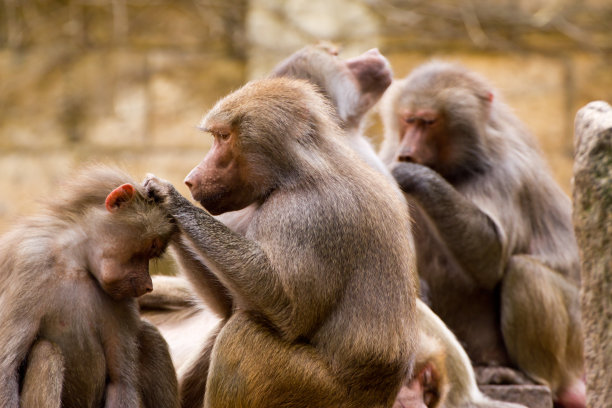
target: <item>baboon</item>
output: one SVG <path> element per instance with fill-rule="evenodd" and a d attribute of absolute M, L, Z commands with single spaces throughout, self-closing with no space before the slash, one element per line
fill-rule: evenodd
<path fill-rule="evenodd" d="M 5 407 L 118 407 L 178 407 L 178 385 L 166 343 L 155 327 L 141 320 L 135 298 L 152 290 L 152 282 L 148 272 L 149 260 L 161 255 L 176 227 L 166 212 L 143 194 L 144 190 L 126 175 L 114 169 L 103 167 L 91 167 L 66 185 L 41 214 L 24 220 L 3 236 L 0 242 L 0 387 L 0 406 Z"/>
<path fill-rule="evenodd" d="M 195 207 L 168 183 L 151 176 L 144 182 L 151 196 L 163 203 L 180 228 L 183 245 L 189 245 L 231 295 L 234 309 L 214 341 L 206 386 L 205 406 L 390 407 L 402 383 L 413 367 L 416 340 L 415 313 L 416 285 L 413 254 L 405 250 L 410 244 L 408 236 L 409 218 L 391 184 L 377 183 L 378 175 L 341 141 L 341 131 L 333 119 L 333 109 L 308 82 L 279 78 L 251 82 L 218 102 L 202 121 L 201 128 L 214 136 L 213 146 L 202 162 L 189 174 L 185 181 L 194 197 L 206 210 Z M 245 235 L 236 234 L 212 215 L 241 209 L 256 204 Z M 201 275 L 198 269 L 187 268 L 183 271 L 196 281 Z"/>
<path fill-rule="evenodd" d="M 578 293 L 578 254 L 572 226 L 570 201 L 554 181 L 533 140 L 520 122 L 483 79 L 459 66 L 442 62 L 431 62 L 415 69 L 407 78 L 393 83 L 383 98 L 381 112 L 386 134 L 379 156 L 389 165 L 398 183 L 414 205 L 415 230 L 418 270 L 432 309 L 453 331 L 462 342 L 475 365 L 508 365 L 518 367 L 538 383 L 549 385 L 559 405 L 584 406 L 583 362 Z"/>
<path fill-rule="evenodd" d="M 352 149 L 356 151 L 364 161 L 378 171 L 392 179 L 389 170 L 376 155 L 375 151 L 370 142 L 365 136 L 365 116 L 379 100 L 392 81 L 392 69 L 387 59 L 376 49 L 372 49 L 356 57 L 344 60 L 338 56 L 338 49 L 331 44 L 323 43 L 304 47 L 281 62 L 274 68 L 270 76 L 303 79 L 315 85 L 320 92 L 330 101 L 335 108 L 340 127 L 345 131 L 344 138 Z"/>
<path fill-rule="evenodd" d="M 273 71 L 271 76 L 304 79 L 315 85 L 335 107 L 340 127 L 345 131 L 344 138 L 363 160 L 395 183 L 390 173 L 380 159 L 364 134 L 363 116 L 378 100 L 393 78 L 388 61 L 376 50 L 371 50 L 355 58 L 344 60 L 338 57 L 337 49 L 327 45 L 305 46 L 280 63 Z M 509 407 L 513 405 L 490 400 L 478 390 L 469 359 L 453 335 L 439 318 L 432 313 L 426 305 L 417 300 L 417 320 L 420 330 L 414 377 L 409 378 L 400 392 L 397 403 L 405 407 L 414 406 L 417 402 L 408 405 L 404 395 L 409 392 L 413 400 L 425 400 L 428 407 L 444 406 L 449 407 Z M 207 343 L 211 349 L 214 338 L 205 339 L 213 330 L 217 319 L 205 308 L 200 307 L 193 297 L 193 291 L 181 277 L 155 277 L 156 292 L 139 299 L 146 317 L 154 321 L 169 342 L 179 376 L 190 391 L 189 401 L 197 400 L 197 395 L 204 395 L 207 361 L 197 360 L 191 370 L 185 370 L 190 363 L 189 359 L 201 349 L 195 347 Z M 206 358 L 211 354 L 205 350 L 202 354 Z M 225 222 L 228 226 L 233 227 L 226 217 Z M 200 336 L 194 337 L 195 330 Z"/>
<path fill-rule="evenodd" d="M 378 156 L 364 133 L 364 116 L 378 101 L 392 81 L 392 72 L 389 62 L 375 48 L 355 58 L 344 60 L 338 57 L 337 49 L 326 45 L 304 47 L 283 61 L 273 70 L 272 75 L 305 79 L 317 86 L 336 108 L 348 144 L 368 164 L 385 176 L 392 177 L 386 166 Z M 415 375 L 416 381 L 421 383 L 406 386 L 420 388 L 429 407 L 441 405 L 448 407 L 517 407 L 518 405 L 491 400 L 483 395 L 478 389 L 469 359 L 459 343 L 440 319 L 424 304 L 417 300 L 417 322 L 421 330 Z M 424 369 L 428 372 L 420 378 L 427 377 L 427 384 L 419 379 L 418 374 Z"/>
<path fill-rule="evenodd" d="M 365 138 L 356 132 L 360 130 L 362 117 L 378 100 L 391 81 L 391 72 L 387 60 L 375 49 L 347 61 L 331 57 L 329 46 L 312 46 L 299 51 L 275 68 L 272 77 L 290 77 L 307 80 L 317 86 L 336 107 L 338 124 L 344 130 L 343 137 L 370 164 L 393 180 L 387 169 L 376 156 L 373 149 Z M 190 308 L 179 307 L 183 312 L 177 312 L 176 306 L 170 306 L 170 312 L 159 314 L 159 306 L 171 303 L 172 299 L 163 299 L 164 293 L 173 293 L 177 287 L 179 303 L 185 295 L 181 284 L 175 285 L 167 279 L 163 279 L 161 291 L 152 295 L 152 305 L 145 305 L 145 316 L 158 324 L 171 346 L 181 385 L 182 404 L 185 408 L 201 406 L 207 375 L 208 360 L 214 339 L 197 339 L 193 342 L 185 342 L 185 332 L 193 333 L 192 327 L 202 326 L 201 331 L 206 336 L 211 332 L 214 319 L 211 312 L 223 319 L 231 315 L 232 302 L 227 292 L 217 280 L 198 260 L 194 260 L 190 250 L 177 242 L 174 248 L 183 267 L 199 269 L 208 278 L 191 282 L 199 298 L 204 299 L 205 308 L 197 307 L 197 302 Z M 235 231 L 244 234 L 252 217 L 254 204 L 245 209 L 221 214 L 218 218 Z M 203 350 L 195 351 L 193 347 L 198 340 L 206 343 Z M 199 354 L 200 358 L 193 358 L 194 354 Z M 336 81 L 328 81 L 333 77 Z"/>

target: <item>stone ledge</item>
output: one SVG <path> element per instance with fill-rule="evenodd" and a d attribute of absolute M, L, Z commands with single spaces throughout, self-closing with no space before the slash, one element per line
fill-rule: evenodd
<path fill-rule="evenodd" d="M 550 391 L 546 386 L 536 385 L 480 385 L 479 388 L 483 393 L 492 399 L 522 404 L 530 408 L 553 408 L 552 396 Z"/>

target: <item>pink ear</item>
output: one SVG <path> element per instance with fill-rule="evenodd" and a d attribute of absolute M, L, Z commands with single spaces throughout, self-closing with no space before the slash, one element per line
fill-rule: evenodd
<path fill-rule="evenodd" d="M 109 193 L 106 199 L 105 204 L 106 209 L 110 212 L 114 212 L 119 209 L 122 205 L 126 204 L 131 201 L 135 193 L 134 185 L 127 183 L 118 187 Z"/>
<path fill-rule="evenodd" d="M 487 96 L 489 98 L 487 98 L 490 103 L 492 102 L 494 98 L 494 94 L 491 92 L 489 92 Z"/>

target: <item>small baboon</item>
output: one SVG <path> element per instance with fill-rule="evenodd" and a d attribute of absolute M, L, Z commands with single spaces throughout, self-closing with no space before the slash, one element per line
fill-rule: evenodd
<path fill-rule="evenodd" d="M 143 188 L 119 171 L 104 167 L 92 167 L 81 174 L 60 190 L 60 194 L 50 201 L 45 211 L 18 224 L 0 240 L 0 395 L 0 407 L 101 407 L 178 407 L 178 386 L 167 345 L 155 327 L 141 320 L 135 298 L 152 290 L 152 282 L 148 272 L 149 261 L 161 255 L 176 228 L 166 211 L 143 194 Z"/>
<path fill-rule="evenodd" d="M 432 62 L 419 67 L 405 79 L 397 81 L 390 87 L 383 99 L 381 111 L 385 128 L 385 137 L 380 154 L 414 207 L 415 228 L 418 270 L 431 307 L 461 340 L 475 365 L 508 365 L 518 367 L 536 381 L 549 386 L 558 404 L 567 406 L 584 405 L 582 340 L 578 299 L 578 253 L 572 226 L 570 201 L 553 179 L 532 138 L 518 120 L 483 79 L 459 66 L 442 62 Z"/>
<path fill-rule="evenodd" d="M 404 379 L 410 374 L 414 360 L 416 337 L 415 312 L 416 286 L 413 253 L 404 249 L 409 247 L 409 217 L 392 185 L 378 182 L 379 176 L 341 141 L 342 134 L 333 117 L 333 109 L 308 82 L 279 78 L 251 82 L 218 102 L 202 121 L 201 128 L 215 137 L 211 150 L 185 180 L 193 196 L 206 210 L 195 207 L 168 183 L 151 176 L 144 182 L 151 196 L 163 203 L 180 228 L 182 245 L 188 246 L 207 266 L 209 274 L 202 276 L 199 269 L 184 268 L 191 281 L 208 279 L 211 272 L 231 296 L 234 311 L 221 328 L 214 343 L 206 385 L 205 406 L 300 407 L 391 407 Z M 253 214 L 244 236 L 237 234 L 211 215 L 242 209 L 253 204 Z"/>

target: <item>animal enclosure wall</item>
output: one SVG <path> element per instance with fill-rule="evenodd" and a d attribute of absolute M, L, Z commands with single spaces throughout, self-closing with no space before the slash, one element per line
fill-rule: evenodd
<path fill-rule="evenodd" d="M 487 76 L 536 135 L 559 181 L 569 193 L 573 153 L 572 142 L 573 119 L 577 109 L 593 99 L 612 100 L 612 32 L 608 29 L 612 16 L 612 5 L 606 0 L 471 1 L 361 0 L 154 0 L 71 0 L 65 1 L 5 0 L 0 8 L 0 190 L 0 231 L 4 231 L 16 215 L 28 213 L 36 207 L 36 200 L 49 194 L 73 168 L 90 161 L 119 164 L 139 178 L 150 171 L 173 182 L 188 196 L 181 180 L 207 151 L 211 140 L 195 128 L 202 115 L 218 99 L 251 78 L 263 76 L 271 66 L 303 45 L 324 39 L 344 45 L 342 55 L 355 55 L 376 46 L 390 59 L 397 77 L 405 76 L 413 67 L 433 57 L 458 61 Z M 372 136 L 376 141 L 381 129 L 373 119 Z"/>

